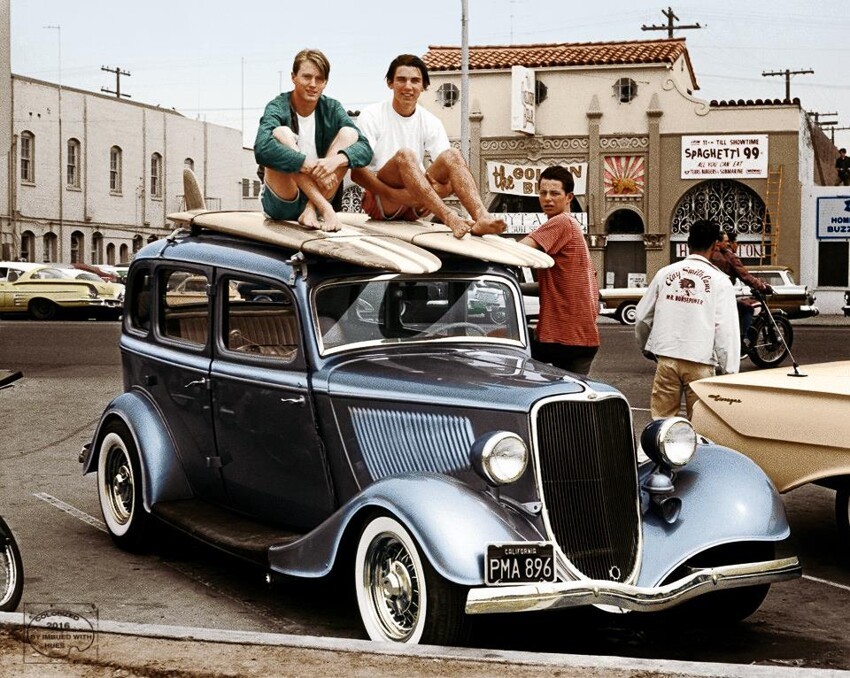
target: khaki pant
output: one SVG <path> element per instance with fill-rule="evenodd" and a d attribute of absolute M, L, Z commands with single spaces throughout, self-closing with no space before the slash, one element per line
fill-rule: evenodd
<path fill-rule="evenodd" d="M 659 356 L 655 375 L 652 387 L 650 408 L 652 419 L 675 416 L 679 413 L 682 393 L 684 390 L 686 405 L 686 417 L 691 420 L 696 395 L 689 386 L 690 382 L 715 375 L 715 370 L 713 366 L 685 360 Z"/>

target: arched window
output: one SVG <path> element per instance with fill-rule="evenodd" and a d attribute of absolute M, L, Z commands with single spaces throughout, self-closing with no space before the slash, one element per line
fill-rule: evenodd
<path fill-rule="evenodd" d="M 34 134 L 28 131 L 23 131 L 20 136 L 20 178 L 22 183 L 35 183 L 35 175 L 34 171 L 35 163 L 35 138 Z"/>
<path fill-rule="evenodd" d="M 43 235 L 43 263 L 52 263 L 57 261 L 57 237 L 54 233 L 50 232 Z"/>
<path fill-rule="evenodd" d="M 35 234 L 31 231 L 24 231 L 21 235 L 20 256 L 21 260 L 29 262 L 35 262 Z"/>
<path fill-rule="evenodd" d="M 129 247 L 125 244 L 121 244 L 119 250 L 119 262 L 122 264 L 129 262 Z"/>
<path fill-rule="evenodd" d="M 110 193 L 117 194 L 122 194 L 122 149 L 118 146 L 112 146 L 110 150 L 110 172 L 109 185 Z"/>
<path fill-rule="evenodd" d="M 158 153 L 153 153 L 151 157 L 150 178 L 150 193 L 151 197 L 158 198 L 162 198 L 162 156 Z"/>
<path fill-rule="evenodd" d="M 76 189 L 80 188 L 81 146 L 79 140 L 72 138 L 68 140 L 67 149 L 66 183 L 67 187 Z"/>
<path fill-rule="evenodd" d="M 133 237 L 132 246 L 132 250 L 134 254 L 140 250 L 143 247 L 144 243 L 143 239 L 141 235 L 137 235 Z"/>
<path fill-rule="evenodd" d="M 74 231 L 71 235 L 71 242 L 70 263 L 83 263 L 84 243 L 84 234 L 79 231 Z"/>
<path fill-rule="evenodd" d="M 115 266 L 115 245 L 112 243 L 108 243 L 106 249 L 106 263 L 111 266 Z"/>
<path fill-rule="evenodd" d="M 634 80 L 624 77 L 617 80 L 613 86 L 614 96 L 622 103 L 629 103 L 637 94 L 637 84 Z"/>
<path fill-rule="evenodd" d="M 184 168 L 186 168 L 194 172 L 194 162 L 192 158 L 187 157 L 184 161 Z"/>
<path fill-rule="evenodd" d="M 95 265 L 102 264 L 103 262 L 103 235 L 99 232 L 95 232 L 91 238 L 91 263 Z"/>
<path fill-rule="evenodd" d="M 457 86 L 452 83 L 443 83 L 437 90 L 437 99 L 441 106 L 446 107 L 452 107 L 459 99 L 460 94 Z"/>

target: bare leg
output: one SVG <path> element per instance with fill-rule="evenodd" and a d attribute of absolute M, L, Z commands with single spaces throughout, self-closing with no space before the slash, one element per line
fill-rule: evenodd
<path fill-rule="evenodd" d="M 402 207 L 413 207 L 430 211 L 452 230 L 455 237 L 460 238 L 469 232 L 471 225 L 453 210 L 445 204 L 421 169 L 414 153 L 408 149 L 400 149 L 384 166 L 378 173 L 378 179 L 386 185 L 403 190 L 410 198 L 411 204 L 400 204 L 385 196 L 381 197 L 387 212 L 393 212 Z"/>
<path fill-rule="evenodd" d="M 501 233 L 507 228 L 504 220 L 497 218 L 486 210 L 480 196 L 473 177 L 458 149 L 451 148 L 441 153 L 427 170 L 427 174 L 432 183 L 445 188 L 436 192 L 448 195 L 454 193 L 469 213 L 473 220 L 472 233 L 479 235 L 489 233 Z"/>

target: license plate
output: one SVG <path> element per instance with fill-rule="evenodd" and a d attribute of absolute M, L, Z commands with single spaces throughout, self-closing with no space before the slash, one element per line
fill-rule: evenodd
<path fill-rule="evenodd" d="M 544 542 L 519 542 L 488 545 L 485 562 L 485 584 L 490 585 L 498 585 L 545 582 L 555 582 L 554 549 L 553 544 Z"/>

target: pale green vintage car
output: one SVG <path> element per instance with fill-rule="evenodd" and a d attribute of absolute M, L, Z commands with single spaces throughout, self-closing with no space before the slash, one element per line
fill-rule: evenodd
<path fill-rule="evenodd" d="M 0 314 L 24 314 L 35 320 L 48 320 L 60 317 L 90 317 L 117 319 L 123 311 L 124 285 L 73 277 L 74 269 L 21 262 L 0 262 Z"/>

